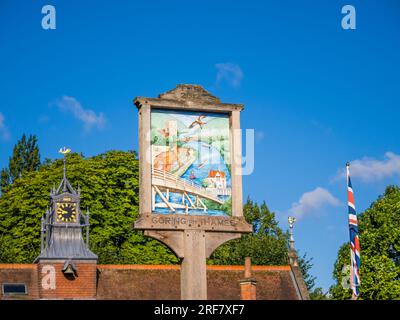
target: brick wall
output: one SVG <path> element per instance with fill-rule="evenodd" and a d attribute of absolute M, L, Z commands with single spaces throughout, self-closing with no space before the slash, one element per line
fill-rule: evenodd
<path fill-rule="evenodd" d="M 46 299 L 95 299 L 96 297 L 97 268 L 95 263 L 79 263 L 75 262 L 77 272 L 76 276 L 66 276 L 62 271 L 64 264 L 62 263 L 56 263 L 42 262 L 38 264 L 39 284 L 39 293 L 41 298 Z M 53 266 L 55 270 L 55 284 L 51 286 L 50 281 L 52 281 L 45 277 L 51 277 L 50 272 L 46 268 L 46 266 Z"/>
<path fill-rule="evenodd" d="M 0 264 L 0 299 L 4 300 L 9 299 L 39 299 L 39 294 L 38 290 L 39 286 L 38 282 L 37 265 L 33 264 Z M 27 294 L 21 295 L 3 295 L 3 287 L 2 289 L 4 283 L 11 283 L 15 284 L 20 283 L 26 284 L 27 290 Z"/>

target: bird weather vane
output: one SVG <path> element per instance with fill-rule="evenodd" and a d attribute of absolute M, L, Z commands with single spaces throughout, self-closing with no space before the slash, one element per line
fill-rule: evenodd
<path fill-rule="evenodd" d="M 60 148 L 59 153 L 63 154 L 65 156 L 72 151 L 71 150 L 70 148 L 62 147 L 64 148 Z"/>
<path fill-rule="evenodd" d="M 296 218 L 294 217 L 288 217 L 288 221 L 290 228 L 293 228 L 294 222 L 295 224 Z"/>
<path fill-rule="evenodd" d="M 66 176 L 66 157 L 71 151 L 71 149 L 64 146 L 63 148 L 60 148 L 59 153 L 63 154 L 64 155 L 63 164 L 63 176 L 64 178 L 63 191 L 66 191 L 66 182 L 65 184 Z"/>

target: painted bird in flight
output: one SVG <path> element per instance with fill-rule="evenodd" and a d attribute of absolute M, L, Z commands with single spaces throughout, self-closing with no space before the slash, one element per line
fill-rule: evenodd
<path fill-rule="evenodd" d="M 200 115 L 197 119 L 190 124 L 189 128 L 192 128 L 196 126 L 197 125 L 199 125 L 201 129 L 205 123 L 206 124 L 207 123 L 201 120 L 207 116 L 203 115 Z"/>

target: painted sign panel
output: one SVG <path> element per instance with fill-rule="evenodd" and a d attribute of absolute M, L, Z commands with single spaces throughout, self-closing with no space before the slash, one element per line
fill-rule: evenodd
<path fill-rule="evenodd" d="M 152 190 L 152 212 L 162 214 L 174 214 L 225 216 L 231 216 L 232 209 L 231 200 L 231 159 L 229 114 L 203 113 L 198 112 L 152 109 L 151 114 Z"/>

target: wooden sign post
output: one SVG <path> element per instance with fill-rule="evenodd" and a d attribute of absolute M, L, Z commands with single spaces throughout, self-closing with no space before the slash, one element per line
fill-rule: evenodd
<path fill-rule="evenodd" d="M 136 97 L 134 102 L 139 112 L 139 153 L 140 175 L 140 201 L 139 216 L 133 228 L 145 230 L 145 235 L 155 238 L 170 247 L 181 260 L 181 298 L 187 300 L 207 300 L 206 260 L 216 248 L 227 241 L 240 237 L 242 233 L 252 232 L 252 226 L 246 222 L 243 216 L 243 207 L 242 190 L 240 116 L 243 105 L 221 103 L 219 99 L 197 85 L 179 85 L 174 89 L 155 98 Z"/>

